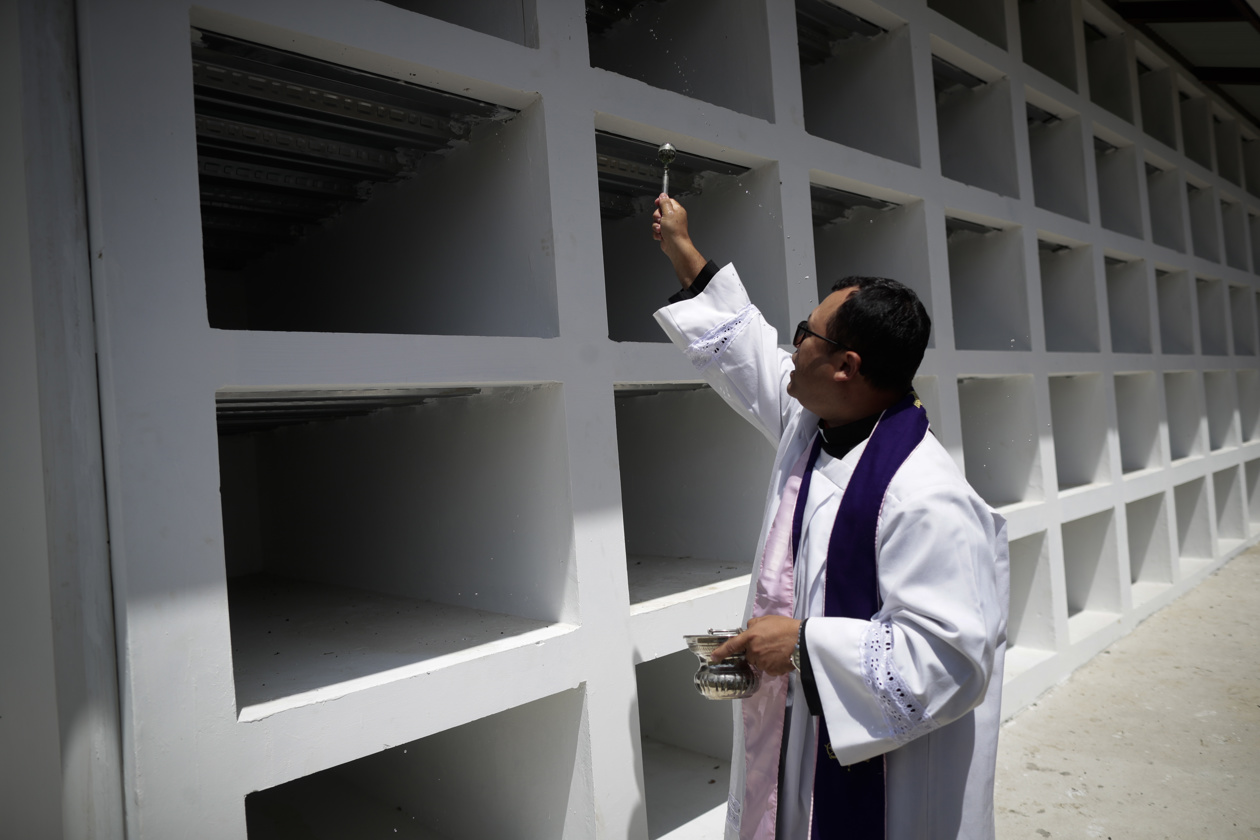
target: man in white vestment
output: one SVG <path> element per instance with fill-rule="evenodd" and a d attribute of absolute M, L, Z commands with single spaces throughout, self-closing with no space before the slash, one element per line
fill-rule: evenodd
<path fill-rule="evenodd" d="M 750 301 L 733 264 L 717 269 L 691 242 L 682 205 L 661 194 L 652 229 L 684 288 L 654 317 L 714 389 L 777 447 L 746 613 L 747 629 L 714 652 L 717 660 L 741 651 L 764 678 L 756 696 L 736 703 L 735 743 L 726 828 L 727 840 L 833 838 L 994 838 L 993 789 L 1009 594 L 1006 522 L 976 494 L 932 432 L 911 384 L 927 344 L 931 321 L 913 290 L 884 278 L 845 278 L 797 327 L 792 355 L 781 348 L 777 332 Z"/>

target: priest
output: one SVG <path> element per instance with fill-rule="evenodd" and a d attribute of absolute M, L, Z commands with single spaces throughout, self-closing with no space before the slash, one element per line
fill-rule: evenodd
<path fill-rule="evenodd" d="M 777 447 L 745 616 L 747 629 L 714 652 L 715 661 L 741 651 L 763 677 L 756 695 L 737 704 L 726 840 L 883 840 L 994 837 L 993 789 L 1009 591 L 1006 522 L 976 494 L 930 429 L 927 415 L 910 385 L 929 341 L 930 319 L 913 290 L 891 279 L 847 277 L 795 328 L 790 355 L 748 296 L 733 265 L 720 268 L 703 257 L 690 239 L 685 208 L 663 193 L 657 199 L 652 232 L 684 287 L 654 317 L 711 386 Z"/>

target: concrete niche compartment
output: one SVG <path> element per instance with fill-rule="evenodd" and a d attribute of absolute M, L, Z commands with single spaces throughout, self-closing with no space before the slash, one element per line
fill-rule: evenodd
<path fill-rule="evenodd" d="M 1134 603 L 1144 602 L 1170 587 L 1173 579 L 1173 555 L 1171 550 L 1169 524 L 1164 492 L 1125 504 L 1129 552 L 1129 571 Z"/>
<path fill-rule="evenodd" d="M 1234 377 L 1231 371 L 1226 370 L 1204 371 L 1204 379 L 1210 450 L 1214 451 L 1219 449 L 1238 445 L 1238 435 L 1234 421 L 1236 410 L 1234 387 Z"/>
<path fill-rule="evenodd" d="M 304 694 L 315 699 L 352 690 L 345 683 L 420 662 L 430 668 L 477 648 L 510 646 L 564 631 L 576 615 L 563 407 L 558 386 L 297 392 L 221 392 L 217 395 L 221 492 L 236 693 L 240 709 Z"/>
<path fill-rule="evenodd" d="M 1070 641 L 1075 643 L 1101 627 L 1116 620 L 1121 610 L 1120 579 L 1113 510 L 1105 511 L 1062 524 L 1062 530 Z"/>
<path fill-rule="evenodd" d="M 1050 656 L 1056 648 L 1055 617 L 1047 534 L 1043 531 L 1010 541 L 1010 611 L 1008 623 L 1008 644 L 1005 675 L 1008 679 Z"/>
<path fill-rule="evenodd" d="M 475 3 L 462 2 L 462 0 L 383 0 L 391 5 L 419 13 L 528 47 L 537 47 L 536 0 L 481 0 Z"/>
<path fill-rule="evenodd" d="M 302 331 L 554 336 L 558 331 L 547 172 L 531 161 L 545 160 L 542 112 L 531 95 L 503 92 L 513 107 L 468 98 L 208 32 L 193 30 L 193 70 L 207 301 L 211 327 Z M 495 248 L 480 247 L 487 230 L 496 230 Z M 484 278 L 477 284 L 451 282 L 452 276 Z"/>
<path fill-rule="evenodd" d="M 1042 500 L 1044 494 L 1040 459 L 1038 430 L 1031 375 L 996 377 L 960 377 L 958 383 L 965 470 L 968 481 L 987 502 L 995 507 Z"/>
<path fill-rule="evenodd" d="M 1032 169 L 1034 201 L 1038 207 L 1086 222 L 1089 216 L 1085 177 L 1083 141 L 1079 116 L 1072 114 L 1064 107 L 1028 88 L 1026 107 Z"/>
<path fill-rule="evenodd" d="M 1164 373 L 1166 411 L 1171 460 L 1175 461 L 1180 459 L 1204 454 L 1202 436 L 1200 432 L 1203 411 L 1198 372 L 1192 371 L 1180 371 Z"/>
<path fill-rule="evenodd" d="M 1256 355 L 1256 340 L 1255 323 L 1252 306 L 1253 296 L 1250 287 L 1235 285 L 1229 285 L 1229 304 L 1233 341 L 1233 351 L 1235 355 Z"/>
<path fill-rule="evenodd" d="M 1182 131 L 1183 151 L 1188 158 L 1209 170 L 1212 168 L 1212 151 L 1211 128 L 1209 111 L 1211 103 L 1206 97 L 1194 97 L 1184 91 L 1179 91 L 1179 101 Z"/>
<path fill-rule="evenodd" d="M 1217 168 L 1217 172 L 1225 179 L 1239 186 L 1243 186 L 1243 178 L 1241 154 L 1241 137 L 1238 122 L 1232 119 L 1223 119 L 1213 113 L 1212 118 Z"/>
<path fill-rule="evenodd" d="M 1193 330 L 1192 297 L 1189 275 L 1185 272 L 1171 272 L 1157 269 L 1155 273 L 1160 327 L 1161 353 L 1187 355 L 1195 353 Z"/>
<path fill-rule="evenodd" d="M 695 656 L 686 650 L 637 665 L 638 708 L 649 839 L 720 837 L 725 822 L 733 728 L 733 704 L 714 701 L 702 697 L 694 688 L 693 677 L 699 665 Z"/>
<path fill-rule="evenodd" d="M 1139 60 L 1138 65 L 1138 76 L 1142 125 L 1144 132 L 1173 150 L 1177 147 L 1175 110 L 1174 75 L 1170 67 L 1154 68 Z"/>
<path fill-rule="evenodd" d="M 1254 195 L 1260 195 L 1260 140 L 1254 137 L 1244 137 L 1242 141 L 1242 153 L 1245 185 L 1248 192 Z"/>
<path fill-rule="evenodd" d="M 1118 30 L 1103 29 L 1102 21 L 1095 22 L 1085 21 L 1084 28 L 1090 98 L 1096 104 L 1129 122 L 1134 122 L 1131 80 L 1133 68 L 1126 34 Z"/>
<path fill-rule="evenodd" d="M 656 156 L 660 145 L 600 131 L 596 135 L 596 142 L 604 272 L 609 335 L 615 341 L 665 342 L 669 341 L 652 316 L 680 286 L 669 262 L 650 239 L 651 217 L 662 186 L 662 167 Z M 680 148 L 670 170 L 670 195 L 682 201 L 690 212 L 691 237 L 720 265 L 733 261 L 753 300 L 786 340 L 788 327 L 778 169 L 773 163 L 753 169 L 696 155 Z"/>
<path fill-rule="evenodd" d="M 1090 246 L 1070 246 L 1039 239 L 1038 247 L 1041 281 L 1041 292 L 1046 333 L 1046 347 L 1048 351 L 1079 352 L 1098 352 L 1100 348 L 1092 250 Z"/>
<path fill-rule="evenodd" d="M 1115 143 L 1096 134 L 1093 138 L 1100 208 L 1100 221 L 1103 227 L 1139 239 L 1143 238 L 1143 230 L 1138 180 L 1138 160 L 1134 145 Z"/>
<path fill-rule="evenodd" d="M 1206 355 L 1228 355 L 1229 349 L 1226 327 L 1227 317 L 1226 313 L 1227 301 L 1224 283 L 1218 279 L 1196 278 L 1196 290 L 1200 332 L 1201 352 Z"/>
<path fill-rule="evenodd" d="M 1239 408 L 1241 438 L 1243 442 L 1249 442 L 1260 438 L 1260 371 L 1254 368 L 1241 369 L 1236 372 L 1236 380 Z"/>
<path fill-rule="evenodd" d="M 1109 256 L 1104 258 L 1107 289 L 1108 313 L 1111 336 L 1112 351 L 1116 353 L 1136 353 L 1145 354 L 1151 352 L 1151 324 L 1148 275 L 1146 264 L 1141 260 L 1123 261 Z"/>
<path fill-rule="evenodd" d="M 1128 473 L 1160 466 L 1159 431 L 1161 415 L 1156 379 L 1153 372 L 1115 374 L 1115 396 L 1122 471 Z"/>
<path fill-rule="evenodd" d="M 811 183 L 811 204 L 818 300 L 823 300 L 837 280 L 847 276 L 880 276 L 895 279 L 913 288 L 931 316 L 932 306 L 926 243 L 926 218 L 923 201 L 917 200 L 901 204 L 858 193 Z"/>
<path fill-rule="evenodd" d="M 1060 491 L 1072 488 L 1110 480 L 1110 467 L 1107 444 L 1108 427 L 1103 378 L 1100 373 L 1049 376 L 1049 385 L 1058 485 Z"/>
<path fill-rule="evenodd" d="M 928 0 L 928 7 L 961 25 L 977 35 L 1004 49 L 1007 45 L 1004 6 L 1003 0 Z"/>
<path fill-rule="evenodd" d="M 492 837 L 562 838 L 572 840 L 588 837 L 594 815 L 584 688 L 578 687 L 246 796 L 245 805 L 249 840 L 271 840 L 387 837 L 414 840 L 479 840 Z"/>
<path fill-rule="evenodd" d="M 1183 219 L 1181 178 L 1177 171 L 1167 166 L 1158 166 L 1148 160 L 1145 164 L 1148 198 L 1148 207 L 1151 221 L 1152 239 L 1156 244 L 1182 252 L 1186 251 L 1185 235 Z"/>
<path fill-rule="evenodd" d="M 1227 553 L 1242 543 L 1248 537 L 1248 528 L 1238 467 L 1231 467 L 1212 474 L 1214 494 L 1217 533 L 1222 553 Z"/>
<path fill-rule="evenodd" d="M 1030 350 L 1028 302 L 1024 271 L 1023 244 L 1020 228 L 1001 229 L 950 216 L 946 221 L 955 348 L 965 350 Z"/>
<path fill-rule="evenodd" d="M 1020 0 L 1018 10 L 1023 58 L 1026 63 L 1073 91 L 1077 90 L 1077 76 L 1075 43 L 1071 0 Z"/>
<path fill-rule="evenodd" d="M 768 121 L 774 120 L 769 44 L 764 3 L 753 0 L 661 0 L 652 3 L 639 0 L 586 0 L 585 7 L 591 66 L 634 78 L 647 84 Z"/>
<path fill-rule="evenodd" d="M 1217 221 L 1217 205 L 1212 188 L 1206 185 L 1187 182 L 1186 186 L 1188 211 L 1190 220 L 1192 252 L 1195 256 L 1219 262 L 1220 258 L 1219 236 Z"/>
<path fill-rule="evenodd" d="M 881 25 L 824 0 L 796 0 L 796 14 L 805 128 L 809 133 L 848 146 L 918 167 L 920 158 L 909 30 L 901 20 L 881 19 Z"/>
<path fill-rule="evenodd" d="M 1210 516 L 1204 477 L 1174 486 L 1174 506 L 1176 511 L 1178 550 L 1183 575 L 1194 571 L 1212 559 L 1214 552 L 1209 520 Z"/>
<path fill-rule="evenodd" d="M 620 386 L 616 392 L 617 438 L 631 603 L 640 607 L 675 599 L 682 593 L 698 594 L 745 584 L 758 535 L 764 499 L 764 487 L 773 462 L 773 449 L 753 426 L 735 413 L 708 386 Z M 679 504 L 679 496 L 661 489 L 688 487 L 686 504 Z"/>
<path fill-rule="evenodd" d="M 1246 490 L 1248 521 L 1252 530 L 1260 529 L 1260 459 L 1252 459 L 1243 465 Z"/>
<path fill-rule="evenodd" d="M 1014 148 L 1014 129 L 1011 110 L 1009 82 L 996 70 L 969 59 L 965 68 L 934 54 L 932 62 L 942 174 L 951 179 L 1007 196 L 1019 197 Z"/>
<path fill-rule="evenodd" d="M 1249 249 L 1247 223 L 1247 215 L 1241 203 L 1221 201 L 1220 205 L 1225 251 L 1225 262 L 1232 267 L 1244 271 L 1249 271 Z"/>

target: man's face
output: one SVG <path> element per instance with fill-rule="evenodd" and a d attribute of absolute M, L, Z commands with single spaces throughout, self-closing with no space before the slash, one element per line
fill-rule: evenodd
<path fill-rule="evenodd" d="M 805 408 L 823 417 L 834 416 L 832 408 L 842 397 L 837 386 L 835 375 L 844 358 L 843 352 L 834 345 L 814 336 L 807 335 L 792 356 L 795 368 L 790 377 L 787 392 Z M 819 335 L 826 335 L 827 327 L 835 313 L 843 303 L 857 289 L 853 287 L 829 294 L 811 313 L 807 321 L 810 330 Z"/>

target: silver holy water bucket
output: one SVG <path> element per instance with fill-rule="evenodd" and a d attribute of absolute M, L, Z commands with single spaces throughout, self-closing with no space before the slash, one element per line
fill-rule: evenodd
<path fill-rule="evenodd" d="M 742 630 L 731 630 L 719 631 L 710 629 L 707 634 L 683 636 L 687 645 L 702 663 L 693 678 L 694 685 L 703 696 L 712 700 L 731 700 L 748 698 L 756 692 L 759 684 L 759 676 L 746 659 L 743 653 L 735 654 L 717 663 L 711 662 L 709 658 L 712 652 L 724 642 L 739 634 Z"/>

